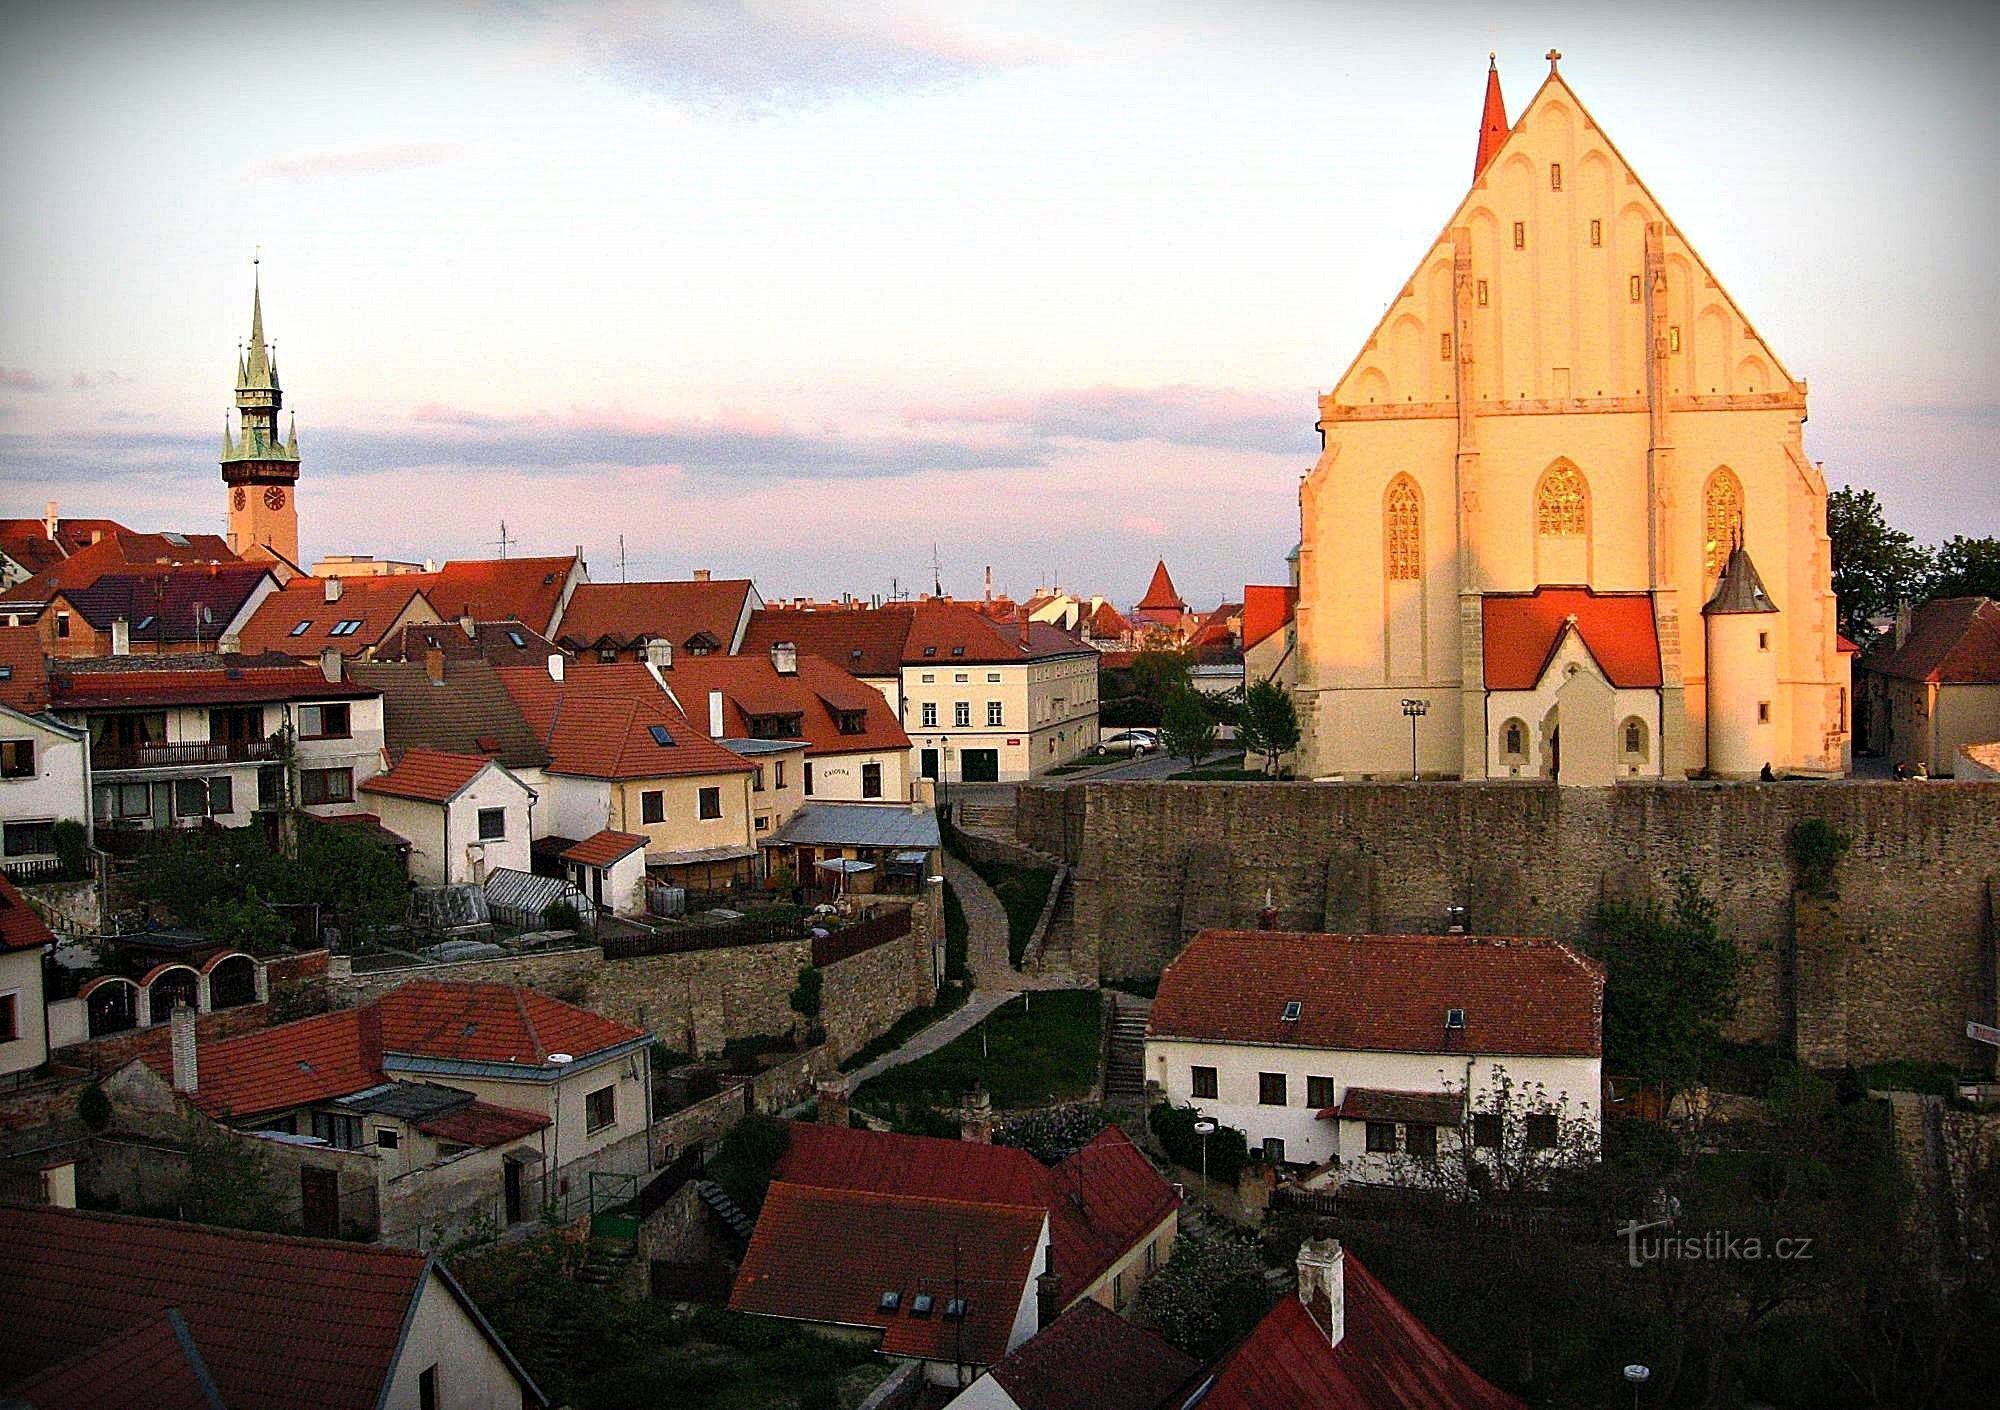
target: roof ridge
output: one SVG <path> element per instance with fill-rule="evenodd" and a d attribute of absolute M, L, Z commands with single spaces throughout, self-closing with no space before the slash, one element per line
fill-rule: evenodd
<path fill-rule="evenodd" d="M 784 1185 L 793 1190 L 815 1194 L 867 1201 L 882 1200 L 929 1205 L 936 1205 L 1014 1213 L 1024 1213 L 1046 1218 L 1051 1212 L 1047 1205 L 988 1199 L 975 1199 L 858 1187 L 851 1185 L 832 1185 L 814 1184 L 799 1180 L 773 1179 L 772 1186 Z"/>
<path fill-rule="evenodd" d="M 546 1062 L 548 1054 L 542 1043 L 537 1026 L 528 1011 L 525 999 L 525 990 L 519 986 L 510 986 L 517 1013 L 520 1017 L 530 1042 L 532 1050 L 539 1061 Z"/>
<path fill-rule="evenodd" d="M 39 1217 L 75 1218 L 116 1225 L 140 1225 L 189 1235 L 260 1244 L 303 1245 L 341 1250 L 366 1256 L 413 1260 L 422 1266 L 429 1257 L 420 1251 L 382 1243 L 363 1243 L 341 1238 L 326 1238 L 215 1225 L 193 1223 L 189 1221 L 112 1211 L 0 1202 L 0 1212 L 11 1210 Z"/>

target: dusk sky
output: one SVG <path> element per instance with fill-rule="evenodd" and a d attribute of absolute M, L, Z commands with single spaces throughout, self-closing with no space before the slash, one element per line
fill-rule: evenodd
<path fill-rule="evenodd" d="M 1516 116 L 1561 48 L 1565 77 L 1790 369 L 1811 385 L 1807 448 L 1835 483 L 1866 485 L 1920 538 L 2000 532 L 1999 285 L 1987 245 L 2000 220 L 1992 87 L 2000 27 L 1990 6 L 1169 3 L 839 4 L 791 0 L 467 4 L 10 5 L 0 74 L 0 514 L 111 515 L 137 528 L 222 531 L 218 452 L 259 247 L 266 314 L 302 453 L 302 550 L 437 559 L 491 555 L 503 518 L 520 554 L 584 548 L 595 579 L 615 579 L 622 532 L 631 576 L 754 575 L 767 597 L 928 587 L 934 540 L 948 591 L 976 594 L 984 564 L 1016 595 L 1050 579 L 1129 604 L 1161 555 L 1197 606 L 1282 577 L 1297 532 L 1296 483 L 1316 456 L 1315 399 L 1343 370 L 1468 184 L 1489 48 Z"/>

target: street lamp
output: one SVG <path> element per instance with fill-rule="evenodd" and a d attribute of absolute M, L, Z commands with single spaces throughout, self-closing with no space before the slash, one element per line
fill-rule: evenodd
<path fill-rule="evenodd" d="M 1641 1388 L 1650 1378 L 1650 1368 L 1642 1364 L 1628 1364 L 1623 1369 L 1623 1376 L 1633 1387 L 1633 1402 L 1636 1410 L 1638 1406 Z"/>
<path fill-rule="evenodd" d="M 1203 1187 L 1205 1194 L 1209 1188 L 1208 1169 L 1208 1138 L 1219 1128 L 1215 1119 L 1200 1117 L 1194 1123 L 1193 1129 L 1201 1139 L 1201 1168 Z"/>
<path fill-rule="evenodd" d="M 1402 713 L 1410 719 L 1411 737 L 1412 781 L 1419 780 L 1418 757 L 1417 722 L 1428 712 L 1429 700 L 1420 698 L 1402 698 L 1401 703 Z"/>

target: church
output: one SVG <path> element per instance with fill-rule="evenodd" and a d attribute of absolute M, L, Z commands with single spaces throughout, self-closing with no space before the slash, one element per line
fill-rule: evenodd
<path fill-rule="evenodd" d="M 1551 50 L 1548 77 L 1512 125 L 1490 64 L 1471 187 L 1344 375 L 1318 405 L 1323 452 L 1301 486 L 1296 623 L 1301 777 L 1518 778 L 1601 785 L 1625 779 L 1844 773 L 1850 741 L 1849 661 L 1836 627 L 1822 472 L 1803 452 L 1806 383 L 1794 379 L 1572 92 Z"/>

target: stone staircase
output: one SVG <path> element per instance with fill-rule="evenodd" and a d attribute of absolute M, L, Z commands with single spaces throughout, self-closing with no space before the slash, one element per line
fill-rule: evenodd
<path fill-rule="evenodd" d="M 1107 1099 L 1140 1099 L 1145 1096 L 1146 1084 L 1144 1057 L 1146 1029 L 1151 1006 L 1150 1000 L 1109 990 L 1112 999 L 1111 1026 L 1107 1053 L 1104 1091 Z"/>
<path fill-rule="evenodd" d="M 711 1181 L 701 1180 L 696 1183 L 697 1197 L 746 1247 L 754 1233 L 755 1223 L 720 1186 Z"/>
<path fill-rule="evenodd" d="M 956 803 L 954 815 L 959 826 L 965 830 L 980 833 L 1010 841 L 1015 837 L 1015 807 L 1011 801 L 1003 802 L 978 799 L 968 799 Z"/>
<path fill-rule="evenodd" d="M 636 1241 L 627 1239 L 593 1238 L 585 1261 L 575 1276 L 577 1282 L 594 1286 L 607 1287 L 622 1281 L 637 1255 Z"/>

